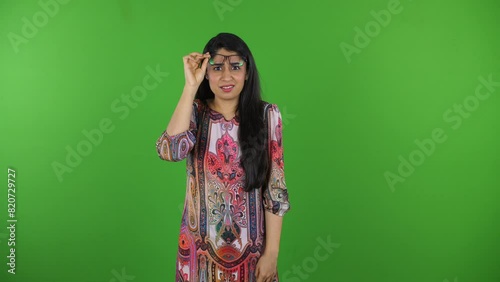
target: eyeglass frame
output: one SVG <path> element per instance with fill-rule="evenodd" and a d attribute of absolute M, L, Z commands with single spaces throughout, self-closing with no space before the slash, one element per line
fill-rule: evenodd
<path fill-rule="evenodd" d="M 226 60 L 228 60 L 229 63 L 229 58 L 233 56 L 238 56 L 242 58 L 245 63 L 249 62 L 248 61 L 247 58 L 238 54 L 232 55 L 228 55 L 228 56 L 217 53 L 213 54 L 211 54 L 211 58 L 210 58 L 208 63 L 212 66 L 217 65 L 223 65 Z M 224 57 L 224 59 L 222 62 L 222 64 L 218 64 L 212 63 L 213 61 L 213 57 L 215 57 L 217 55 Z M 239 67 L 243 66 L 243 62 L 242 64 L 241 61 L 238 64 Z M 229 65 L 234 65 L 238 63 L 234 63 L 232 64 Z"/>

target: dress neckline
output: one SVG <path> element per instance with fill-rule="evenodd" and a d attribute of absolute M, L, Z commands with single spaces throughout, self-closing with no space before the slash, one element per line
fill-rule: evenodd
<path fill-rule="evenodd" d="M 206 100 L 205 103 L 208 110 L 215 119 L 219 119 L 221 118 L 225 120 L 223 121 L 230 122 L 234 121 L 239 122 L 239 117 L 237 114 L 235 115 L 230 119 L 229 120 L 225 118 L 225 116 L 221 113 L 211 108 L 208 103 L 208 100 Z"/>

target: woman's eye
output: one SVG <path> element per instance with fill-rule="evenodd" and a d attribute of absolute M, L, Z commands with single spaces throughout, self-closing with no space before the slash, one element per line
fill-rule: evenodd
<path fill-rule="evenodd" d="M 232 69 L 235 70 L 240 70 L 240 66 L 232 66 Z"/>
<path fill-rule="evenodd" d="M 221 70 L 221 67 L 217 66 L 212 69 L 218 71 Z"/>

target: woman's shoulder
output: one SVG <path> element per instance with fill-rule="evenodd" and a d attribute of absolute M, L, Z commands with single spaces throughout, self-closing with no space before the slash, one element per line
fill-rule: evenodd
<path fill-rule="evenodd" d="M 277 104 L 269 101 L 263 100 L 261 100 L 262 105 L 265 107 L 270 107 L 277 108 L 278 106 Z"/>
<path fill-rule="evenodd" d="M 268 101 L 262 100 L 262 105 L 266 112 L 275 112 L 279 113 L 279 108 L 277 104 L 273 103 Z"/>
<path fill-rule="evenodd" d="M 275 104 L 271 103 L 271 102 L 263 100 L 261 100 L 261 104 L 264 109 L 270 111 L 268 110 L 275 106 Z"/>

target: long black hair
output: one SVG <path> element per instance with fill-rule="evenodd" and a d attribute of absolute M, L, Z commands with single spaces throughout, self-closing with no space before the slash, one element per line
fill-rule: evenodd
<path fill-rule="evenodd" d="M 241 152 L 240 164 L 245 172 L 245 177 L 244 190 L 248 192 L 256 188 L 263 187 L 265 190 L 269 175 L 269 163 L 267 133 L 267 128 L 264 123 L 264 102 L 261 98 L 261 87 L 257 68 L 252 54 L 246 43 L 242 39 L 235 35 L 230 33 L 220 33 L 208 42 L 204 48 L 203 53 L 209 52 L 212 56 L 221 48 L 236 52 L 241 56 L 246 58 L 246 70 L 247 79 L 240 94 L 237 109 L 239 116 L 239 128 L 238 135 Z M 214 99 L 214 94 L 211 90 L 207 78 L 202 81 L 196 93 L 195 99 L 199 99 L 206 104 L 206 99 Z"/>

